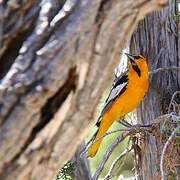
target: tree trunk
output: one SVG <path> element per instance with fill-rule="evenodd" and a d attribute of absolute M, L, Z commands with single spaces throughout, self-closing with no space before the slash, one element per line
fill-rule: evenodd
<path fill-rule="evenodd" d="M 132 37 L 130 45 L 131 52 L 134 52 L 144 54 L 148 58 L 148 62 L 150 71 L 161 67 L 176 66 L 180 66 L 180 62 L 179 60 L 180 56 L 179 45 L 179 35 L 180 31 L 178 30 L 180 26 L 176 0 L 174 0 L 169 2 L 169 6 L 163 10 L 158 12 L 154 12 L 146 17 L 144 20 L 139 23 L 138 27 Z M 168 109 L 172 96 L 176 91 L 180 90 L 180 75 L 179 71 L 162 71 L 155 74 L 150 75 L 150 84 L 149 91 L 145 99 L 137 111 L 137 119 L 138 123 L 149 124 L 156 118 L 161 115 L 168 113 Z M 163 142 L 159 140 L 158 136 L 159 132 L 156 132 L 156 136 L 146 135 L 143 145 L 141 147 L 141 162 L 140 175 L 139 179 L 150 180 L 159 179 L 160 175 L 160 155 L 162 154 Z M 171 159 L 175 165 L 179 158 L 180 157 L 176 156 Z M 174 100 L 176 103 L 180 103 L 177 95 Z M 168 169 L 166 165 L 165 165 L 166 178 L 168 173 Z M 174 147 L 175 150 L 170 153 L 177 155 Z M 180 109 L 177 110 L 180 112 Z M 171 171 L 170 167 L 169 171 Z"/>
<path fill-rule="evenodd" d="M 75 163 L 75 167 L 76 166 L 74 173 L 73 171 L 72 179 L 75 180 L 90 180 L 91 178 L 90 170 L 89 167 L 89 163 L 87 157 L 85 153 L 82 153 L 83 149 L 84 151 L 85 143 L 84 143 L 82 144 L 81 144 L 77 151 L 72 159 L 72 161 L 76 162 Z"/>
<path fill-rule="evenodd" d="M 0 145 L 1 149 L 0 154 L 0 175 L 1 179 L 15 179 L 19 180 L 32 179 L 49 179 L 56 175 L 57 170 L 62 167 L 67 160 L 71 158 L 80 142 L 81 142 L 92 121 L 98 101 L 108 81 L 113 75 L 113 70 L 118 61 L 119 53 L 126 44 L 139 20 L 154 9 L 158 9 L 165 5 L 165 0 L 135 1 L 131 0 L 123 1 L 95 0 L 91 1 L 85 0 L 43 0 L 39 1 L 33 0 L 24 0 L 22 1 L 12 0 L 1 1 L 0 8 L 0 77 Z"/>

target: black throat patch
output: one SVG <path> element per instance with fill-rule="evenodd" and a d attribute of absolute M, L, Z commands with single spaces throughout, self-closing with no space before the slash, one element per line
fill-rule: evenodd
<path fill-rule="evenodd" d="M 141 72 L 138 66 L 139 65 L 132 65 L 133 70 L 137 73 L 140 78 L 141 76 Z"/>

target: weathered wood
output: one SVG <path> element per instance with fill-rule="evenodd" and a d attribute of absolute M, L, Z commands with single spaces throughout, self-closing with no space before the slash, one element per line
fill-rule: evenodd
<path fill-rule="evenodd" d="M 85 142 L 83 142 L 80 146 L 75 154 L 72 159 L 72 161 L 76 162 L 75 163 L 75 167 L 76 166 L 74 173 L 73 171 L 72 179 L 75 180 L 80 180 L 78 179 L 85 180 L 90 180 L 91 178 L 91 174 L 89 164 L 89 162 L 85 153 L 82 153 L 84 149 L 85 145 Z"/>
<path fill-rule="evenodd" d="M 64 1 L 54 0 L 44 0 L 40 1 L 30 0 L 18 1 L 9 0 L 2 3 L 0 16 L 1 26 L 0 75 L 1 79 L 0 84 L 0 175 L 1 179 L 45 179 L 49 179 L 54 176 L 59 168 L 71 157 L 82 140 L 92 121 L 96 107 L 103 90 L 112 76 L 114 67 L 118 62 L 119 53 L 129 40 L 137 22 L 154 9 L 159 9 L 165 5 L 165 0 L 136 1 L 130 0 L 124 1 L 92 0 L 94 1 L 82 0 L 68 0 Z"/>
<path fill-rule="evenodd" d="M 178 49 L 179 45 L 178 43 L 179 39 L 178 35 L 180 31 L 178 30 L 179 26 L 179 22 L 177 18 L 177 1 L 173 0 L 174 1 L 169 1 L 169 6 L 163 10 L 158 12 L 154 12 L 146 17 L 143 21 L 140 22 L 131 40 L 131 51 L 143 54 L 148 58 L 148 62 L 150 70 L 162 67 L 175 66 L 180 66 L 180 62 L 179 59 L 180 55 Z M 180 89 L 180 71 L 165 71 L 163 72 L 159 72 L 150 76 L 150 84 L 149 91 L 145 99 L 137 111 L 137 119 L 138 123 L 150 124 L 152 120 L 161 115 L 168 113 L 168 107 L 172 96 L 174 92 Z M 151 135 L 147 135 L 141 147 L 142 152 L 141 161 L 140 175 L 139 179 L 150 180 L 159 179 L 160 177 L 159 168 L 160 164 L 159 160 L 162 150 L 163 144 L 157 138 Z M 178 95 L 175 99 L 178 104 Z M 157 136 L 159 134 L 157 131 Z M 176 159 L 174 159 L 175 164 Z"/>

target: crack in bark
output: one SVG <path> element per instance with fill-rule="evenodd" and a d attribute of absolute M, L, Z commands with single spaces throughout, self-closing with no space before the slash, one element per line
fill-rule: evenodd
<path fill-rule="evenodd" d="M 61 105 L 65 100 L 71 91 L 75 91 L 76 87 L 76 81 L 77 77 L 76 72 L 76 67 L 70 69 L 68 77 L 64 84 L 55 94 L 55 95 L 48 99 L 46 103 L 42 108 L 41 113 L 41 121 L 39 125 L 35 128 L 34 129 L 35 133 L 37 131 L 40 131 L 44 126 L 45 122 L 49 122 L 53 117 L 54 115 L 57 111 Z"/>
<path fill-rule="evenodd" d="M 11 71 L 17 71 L 14 75 L 13 72 L 9 78 L 4 81 L 4 78 L 2 81 L 1 85 L 6 88 L 6 83 L 10 84 L 11 89 L 13 89 L 13 95 L 19 94 L 19 90 L 14 87 L 20 82 L 16 80 L 17 75 L 21 74 L 31 68 L 33 72 L 35 70 L 32 67 L 34 63 L 35 63 L 37 59 L 37 54 L 36 56 L 37 51 L 44 47 L 44 45 L 48 42 L 51 37 L 51 35 L 53 35 L 56 28 L 60 26 L 60 23 L 63 23 L 69 16 L 71 11 L 70 10 L 61 20 L 61 21 L 56 24 L 52 27 L 49 26 L 44 29 L 43 30 L 42 34 L 36 34 L 35 30 L 32 34 L 31 36 L 27 37 L 28 38 L 24 43 L 24 48 L 27 49 L 23 52 L 20 52 L 21 56 L 19 56 L 15 59 L 13 59 L 11 61 L 10 66 L 6 71 L 2 72 L 3 74 L 2 76 L 8 72 Z M 52 11 L 48 11 L 46 15 L 49 20 L 49 21 L 53 19 L 61 9 L 63 6 L 65 2 L 61 2 L 57 1 L 59 5 L 58 8 L 54 5 L 57 3 L 53 2 L 53 6 Z M 0 119 L 0 123 L 4 122 L 6 118 L 4 117 L 8 116 L 9 111 L 11 111 L 14 107 L 14 102 L 12 102 L 12 104 L 8 107 L 4 109 L 3 105 L 0 108 L 0 112 L 1 116 Z M 19 88 L 23 89 L 23 92 L 28 91 L 29 87 L 29 85 L 27 85 L 22 81 Z M 31 80 L 33 79 L 31 78 L 37 78 L 35 77 L 28 76 L 28 72 L 25 74 L 28 81 L 33 81 L 30 83 L 34 84 L 34 82 L 38 80 L 36 79 Z M 9 93 L 11 96 L 11 93 L 6 90 L 5 91 L 6 95 Z M 24 95 L 21 91 L 20 96 Z M 5 102 L 5 94 L 3 98 Z M 15 103 L 18 101 L 14 99 Z M 40 22 L 40 16 L 39 18 L 39 24 Z M 3 103 L 0 102 L 0 104 L 3 104 Z M 3 115 L 2 111 L 4 111 Z M 17 61 L 14 63 L 15 60 Z M 19 50 L 20 49 L 16 50 L 19 51 Z M 37 29 L 37 24 L 36 27 Z M 18 97 L 13 97 L 16 98 Z"/>
<path fill-rule="evenodd" d="M 28 29 L 29 29 L 29 27 L 28 23 L 30 24 L 34 22 L 32 21 L 35 21 L 39 13 L 40 9 L 39 2 L 35 1 L 34 3 L 32 0 L 30 2 L 26 2 L 26 4 L 19 8 L 18 11 L 12 10 L 11 12 L 11 8 L 12 8 L 10 5 L 6 7 L 1 6 L 1 19 L 0 17 L 1 25 L 1 45 L 0 56 L 1 56 L 11 43 L 11 39 L 13 40 L 20 33 Z M 11 22 L 11 26 L 9 25 Z M 18 18 L 18 22 L 17 20 Z"/>
<path fill-rule="evenodd" d="M 109 11 L 107 10 L 111 8 L 112 2 L 111 0 L 102 0 L 99 6 L 99 8 L 97 12 L 98 12 L 95 19 L 95 22 L 98 22 L 100 18 L 101 19 L 102 19 L 106 18 L 102 16 L 105 16 L 105 12 Z"/>
<path fill-rule="evenodd" d="M 9 44 L 8 48 L 4 51 L 0 60 L 0 79 L 3 78 L 10 69 L 12 64 L 13 64 L 16 58 L 19 54 L 19 51 L 23 43 L 28 37 L 32 32 L 34 29 L 34 25 L 35 21 L 33 21 L 28 27 L 28 29 L 24 29 L 26 30 L 20 32 L 13 38 L 11 40 L 8 44 Z"/>
<path fill-rule="evenodd" d="M 22 154 L 22 153 L 34 139 L 39 132 L 49 123 L 55 114 L 61 106 L 63 102 L 64 102 L 71 91 L 75 91 L 76 89 L 76 82 L 77 76 L 76 71 L 76 67 L 72 67 L 74 68 L 70 69 L 67 79 L 60 89 L 51 97 L 47 100 L 46 104 L 42 107 L 41 112 L 41 116 L 39 121 L 36 125 L 32 130 L 31 134 L 27 140 L 27 141 L 19 154 L 19 155 Z"/>
<path fill-rule="evenodd" d="M 117 36 L 124 20 L 120 16 L 127 16 L 125 12 L 129 14 L 129 10 L 124 11 L 122 15 L 118 7 L 116 12 L 113 11 L 114 6 L 121 2 L 105 0 L 98 0 L 96 1 L 77 1 L 76 6 L 68 11 L 65 7 L 63 12 L 66 17 L 57 18 L 61 10 L 55 15 L 51 13 L 52 17 L 46 14 L 45 16 L 49 24 L 42 30 L 42 34 L 36 34 L 33 32 L 29 39 L 25 41 L 26 51 L 22 52 L 21 57 L 16 60 L 11 70 L 16 70 L 16 74 L 11 75 L 12 71 L 6 76 L 7 82 L 7 89 L 0 90 L 0 103 L 2 103 L 1 109 L 5 110 L 9 110 L 11 105 L 15 108 L 8 118 L 10 125 L 17 126 L 17 131 L 13 133 L 14 129 L 8 126 L 8 131 L 4 131 L 4 138 L 2 144 L 7 140 L 7 147 L 3 148 L 1 155 L 2 158 L 1 167 L 6 163 L 3 174 L 5 174 L 4 179 L 8 179 L 12 177 L 17 179 L 28 178 L 34 179 L 35 177 L 39 178 L 38 173 L 43 178 L 51 176 L 55 168 L 61 167 L 63 162 L 73 153 L 86 129 L 89 122 L 93 115 L 93 111 L 104 85 L 105 81 L 103 78 L 107 80 L 110 76 L 109 72 L 113 70 L 113 63 L 115 63 L 115 56 L 110 54 L 117 52 L 121 48 L 124 41 L 122 36 L 128 37 L 122 27 L 122 35 Z M 84 75 L 82 86 L 76 90 L 76 77 L 78 76 L 75 71 L 75 77 L 68 76 L 69 69 L 75 65 L 73 64 L 77 64 L 77 69 L 80 73 L 79 76 Z M 56 129 L 48 142 L 49 133 L 53 124 Z M 118 14 L 114 16 L 116 20 L 111 28 L 112 23 L 111 18 L 111 14 Z M 113 35 L 113 41 L 106 42 L 102 39 L 108 39 Z M 14 98 L 20 98 L 20 102 L 14 105 Z M 44 159 L 47 166 L 45 171 L 46 175 L 42 170 L 44 167 Z M 42 81 L 36 86 L 30 86 L 39 80 Z M 66 112 L 61 120 L 65 108 L 67 104 Z M 8 139 L 9 135 L 13 135 L 13 139 Z M 106 44 L 98 49 L 99 44 Z M 0 120 L 5 113 L 0 113 Z M 106 28 L 109 28 L 109 34 L 106 33 Z M 16 112 L 22 107 L 20 114 Z M 56 115 L 53 119 L 54 114 L 59 115 L 55 121 Z M 131 17 L 124 22 L 128 22 L 132 19 Z M 36 26 L 37 25 L 39 16 L 37 16 Z M 19 128 L 17 122 L 22 124 Z M 7 90 L 12 87 L 12 92 Z M 51 0 L 53 3 L 59 0 Z M 116 39 L 121 37 L 121 41 Z M 20 84 L 19 89 L 15 89 Z M 72 93 L 73 89 L 77 92 Z M 74 137 L 74 143 L 71 142 Z M 95 50 L 98 51 L 96 56 Z M 9 105 L 6 109 L 5 105 Z M 35 144 L 39 139 L 39 143 Z M 41 42 L 41 45 L 36 44 Z M 113 45 L 118 43 L 118 46 Z M 46 40 L 43 41 L 44 36 Z M 104 71 L 97 71 L 102 69 Z M 99 15 L 97 11 L 100 11 Z M 118 23 L 116 17 L 118 17 Z M 73 130 L 68 128 L 74 128 Z"/>
<path fill-rule="evenodd" d="M 75 91 L 76 89 L 77 83 L 76 85 L 77 79 L 76 67 L 72 67 L 69 71 L 69 73 L 67 79 L 63 85 L 62 86 L 55 94 L 47 100 L 46 104 L 42 107 L 40 120 L 32 130 L 32 131 L 29 137 L 26 141 L 23 146 L 13 159 L 11 160 L 11 164 L 14 164 L 10 166 L 7 163 L 3 168 L 2 173 L 3 171 L 3 177 L 5 178 L 9 171 L 12 171 L 12 168 L 15 169 L 17 165 L 18 166 L 16 162 L 25 151 L 27 148 L 36 137 L 36 136 L 51 120 L 62 104 L 66 99 L 71 91 Z M 2 177 L 2 174 L 0 174 L 0 177 Z"/>

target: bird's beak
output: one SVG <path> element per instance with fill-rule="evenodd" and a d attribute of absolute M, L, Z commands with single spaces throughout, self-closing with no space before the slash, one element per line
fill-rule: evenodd
<path fill-rule="evenodd" d="M 131 61 L 131 62 L 135 60 L 134 56 L 130 54 L 126 53 L 124 54 L 129 58 L 127 59 Z"/>

